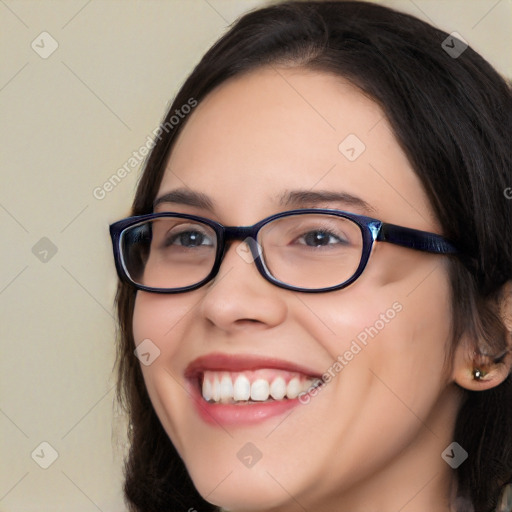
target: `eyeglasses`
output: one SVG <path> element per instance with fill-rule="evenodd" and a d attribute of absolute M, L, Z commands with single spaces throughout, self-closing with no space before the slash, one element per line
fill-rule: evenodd
<path fill-rule="evenodd" d="M 248 262 L 254 262 L 260 274 L 268 281 L 279 287 L 300 292 L 325 292 L 343 288 L 354 282 L 362 273 L 368 262 L 374 242 L 386 242 L 421 251 L 438 254 L 457 254 L 457 250 L 451 242 L 440 235 L 386 223 L 369 217 L 332 209 L 302 209 L 283 212 L 270 216 L 251 226 L 227 227 L 209 219 L 198 216 L 171 212 L 142 215 L 121 220 L 109 226 L 118 276 L 140 290 L 161 293 L 178 293 L 197 289 L 212 280 L 217 274 L 230 242 L 237 240 L 245 242 L 237 247 L 240 256 Z"/>

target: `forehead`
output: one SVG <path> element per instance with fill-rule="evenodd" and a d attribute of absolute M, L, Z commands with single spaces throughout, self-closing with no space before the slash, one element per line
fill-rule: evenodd
<path fill-rule="evenodd" d="M 389 222 L 397 222 L 404 217 L 412 220 L 415 227 L 432 229 L 432 213 L 421 184 L 396 140 L 380 107 L 342 77 L 298 68 L 276 68 L 267 67 L 255 70 L 225 82 L 206 97 L 194 110 L 174 146 L 158 195 L 183 187 L 211 196 L 219 216 L 238 217 L 230 221 L 237 223 L 251 222 L 276 211 L 276 200 L 289 190 L 338 191 L 360 197 Z"/>

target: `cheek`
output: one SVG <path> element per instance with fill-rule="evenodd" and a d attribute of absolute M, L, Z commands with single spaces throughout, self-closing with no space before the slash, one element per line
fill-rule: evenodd
<path fill-rule="evenodd" d="M 451 308 L 449 291 L 443 279 L 431 277 L 430 282 L 422 284 L 420 289 L 410 293 L 411 288 L 395 285 L 371 289 L 363 287 L 333 293 L 329 298 L 317 296 L 303 297 L 300 306 L 294 310 L 295 321 L 316 340 L 328 353 L 330 357 L 334 359 L 345 350 L 349 350 L 355 341 L 363 349 L 370 348 L 378 352 L 382 350 L 390 355 L 385 359 L 392 359 L 402 354 L 433 352 L 445 354 L 451 333 Z"/>
<path fill-rule="evenodd" d="M 145 354 L 149 353 L 149 364 L 145 361 L 144 356 L 140 357 L 142 373 L 150 399 L 157 414 L 169 435 L 173 435 L 179 428 L 171 413 L 174 408 L 180 409 L 189 398 L 180 380 L 184 357 L 181 340 L 184 339 L 188 315 L 194 314 L 194 302 L 190 297 L 173 295 L 165 295 L 137 292 L 133 318 L 133 329 L 135 346 L 140 347 L 138 351 Z"/>
<path fill-rule="evenodd" d="M 324 352 L 328 353 L 331 364 L 325 368 L 331 379 L 316 407 L 323 408 L 319 417 L 340 417 L 338 430 L 324 426 L 323 438 L 333 440 L 339 435 L 338 444 L 346 446 L 346 456 L 354 460 L 367 461 L 367 467 L 361 463 L 357 471 L 353 470 L 352 477 L 388 460 L 410 443 L 427 424 L 431 425 L 444 391 L 450 380 L 446 360 L 451 341 L 451 300 L 447 274 L 441 267 L 433 271 L 431 265 L 410 277 L 394 279 L 379 273 L 379 279 L 386 279 L 387 284 L 377 286 L 371 275 L 352 288 L 335 292 L 326 300 L 327 296 L 308 296 L 303 299 L 307 307 L 296 310 L 294 319 L 301 324 L 303 329 L 313 335 Z M 446 430 L 447 425 L 436 425 L 433 429 L 440 432 Z M 378 447 L 363 443 L 361 439 L 374 440 Z M 447 417 L 452 413 L 448 411 L 441 405 Z"/>
<path fill-rule="evenodd" d="M 357 389 L 365 389 L 366 396 L 359 396 L 357 401 L 375 408 L 372 414 L 389 416 L 381 405 L 395 402 L 407 415 L 407 408 L 403 409 L 403 402 L 414 410 L 421 410 L 426 415 L 442 390 L 449 382 L 449 371 L 448 356 L 452 340 L 452 322 L 451 297 L 447 271 L 442 265 L 429 264 L 415 271 L 399 275 L 396 269 L 387 272 L 369 272 L 358 281 L 357 286 L 336 292 L 329 296 L 310 296 L 303 299 L 306 307 L 296 310 L 295 317 L 304 330 L 308 331 L 327 354 L 332 364 L 326 368 L 336 386 L 342 386 L 343 382 L 350 381 L 354 394 L 358 394 Z"/>
<path fill-rule="evenodd" d="M 136 298 L 133 319 L 133 329 L 135 344 L 138 345 L 143 339 L 149 339 L 159 346 L 160 350 L 168 353 L 175 350 L 177 342 L 180 338 L 180 334 L 186 323 L 185 321 L 188 315 L 192 314 L 195 306 L 192 298 L 192 294 L 170 295 L 164 295 L 139 291 Z"/>
<path fill-rule="evenodd" d="M 429 258 L 403 250 L 395 250 L 383 243 L 376 255 L 380 264 L 369 265 L 362 277 L 346 296 L 339 294 L 339 301 L 334 300 L 324 306 L 327 321 L 342 341 L 359 340 L 364 348 L 371 348 L 375 353 L 375 363 L 379 367 L 403 363 L 421 366 L 421 360 L 433 362 L 442 370 L 451 344 L 452 318 L 451 296 L 447 263 L 443 258 Z"/>

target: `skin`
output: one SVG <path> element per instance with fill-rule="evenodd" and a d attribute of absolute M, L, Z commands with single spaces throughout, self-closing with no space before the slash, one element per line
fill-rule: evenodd
<path fill-rule="evenodd" d="M 160 420 L 183 459 L 199 492 L 209 501 L 233 511 L 397 512 L 450 511 L 453 471 L 440 456 L 450 443 L 461 396 L 453 381 L 468 382 L 471 368 L 464 351 L 456 352 L 455 363 L 448 358 L 451 341 L 451 301 L 446 258 L 378 242 L 363 275 L 350 287 L 330 293 L 308 294 L 281 289 L 264 280 L 253 265 L 238 256 L 235 242 L 227 253 L 217 278 L 198 290 L 171 296 L 138 291 L 133 321 L 135 344 L 149 337 L 162 353 L 150 366 L 141 366 L 149 394 Z M 367 214 L 386 222 L 437 233 L 442 232 L 421 185 L 377 104 L 339 77 L 297 68 L 262 68 L 224 83 L 199 104 L 191 115 L 172 152 L 158 196 L 181 187 L 205 194 L 214 202 L 212 211 L 184 204 L 160 204 L 156 210 L 198 214 L 228 225 L 249 225 L 275 213 L 298 207 L 327 207 Z M 305 366 L 322 375 L 344 353 L 362 330 L 373 325 L 396 302 L 403 308 L 308 404 L 297 407 L 291 413 L 246 426 L 221 427 L 202 422 L 193 406 L 183 372 L 194 358 L 214 352 L 271 356 Z M 282 206 L 278 199 L 286 190 L 341 191 L 360 197 L 373 208 L 370 212 L 339 202 Z M 348 134 L 355 134 L 367 146 L 364 152 L 352 163 L 337 148 Z M 247 442 L 255 444 L 263 458 L 251 468 L 245 468 L 236 455 Z"/>

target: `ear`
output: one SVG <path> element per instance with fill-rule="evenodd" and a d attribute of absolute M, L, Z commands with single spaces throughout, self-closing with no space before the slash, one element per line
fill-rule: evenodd
<path fill-rule="evenodd" d="M 512 281 L 508 281 L 502 288 L 499 295 L 498 311 L 507 331 L 508 351 L 505 356 L 496 361 L 475 351 L 475 347 L 481 346 L 483 340 L 471 339 L 467 333 L 460 339 L 454 355 L 452 379 L 460 386 L 471 391 L 484 391 L 495 387 L 502 383 L 510 374 L 512 365 Z"/>
<path fill-rule="evenodd" d="M 512 281 L 508 281 L 503 287 L 501 291 L 500 310 L 500 314 L 503 321 L 510 337 L 512 334 Z"/>

